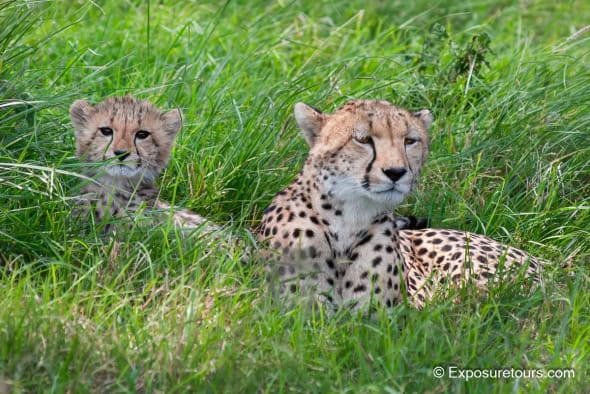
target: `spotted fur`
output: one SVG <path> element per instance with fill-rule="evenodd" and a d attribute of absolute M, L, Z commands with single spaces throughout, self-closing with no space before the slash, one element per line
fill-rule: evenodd
<path fill-rule="evenodd" d="M 414 305 L 421 306 L 436 293 L 439 284 L 447 282 L 461 285 L 469 278 L 484 288 L 504 268 L 527 265 L 526 275 L 538 276 L 538 260 L 520 250 L 506 246 L 480 235 L 440 229 L 400 230 L 391 212 L 414 188 L 428 153 L 428 130 L 433 120 L 428 109 L 413 113 L 382 100 L 355 100 L 347 103 L 332 114 L 325 114 L 300 102 L 295 107 L 295 117 L 310 148 L 309 156 L 297 178 L 287 187 L 277 194 L 265 212 L 257 237 L 268 244 L 269 250 L 266 255 L 280 281 L 279 292 L 289 298 L 306 296 L 336 304 L 352 303 L 358 306 L 373 303 L 390 308 L 402 299 L 405 291 Z"/>

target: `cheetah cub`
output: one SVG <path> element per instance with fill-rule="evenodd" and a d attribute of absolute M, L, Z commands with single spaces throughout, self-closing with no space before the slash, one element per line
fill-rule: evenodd
<path fill-rule="evenodd" d="M 70 117 L 75 130 L 76 149 L 77 155 L 81 160 L 92 164 L 85 174 L 94 180 L 83 187 L 80 203 L 85 211 L 94 208 L 94 219 L 99 223 L 104 223 L 105 232 L 115 230 L 115 219 L 134 219 L 138 210 L 143 209 L 147 214 L 153 211 L 171 213 L 174 224 L 180 227 L 200 227 L 210 231 L 217 228 L 196 213 L 186 210 L 175 210 L 167 203 L 158 199 L 159 190 L 154 182 L 161 171 L 166 168 L 175 138 L 182 125 L 181 112 L 176 109 L 164 113 L 149 102 L 128 95 L 124 97 L 112 97 L 93 106 L 82 100 L 75 101 L 70 108 Z M 161 216 L 162 222 L 166 218 Z"/>
<path fill-rule="evenodd" d="M 350 303 L 358 307 L 372 303 L 390 308 L 402 300 L 404 290 L 412 304 L 420 307 L 436 293 L 437 288 L 446 282 L 458 286 L 470 280 L 483 287 L 512 267 L 527 266 L 526 275 L 538 277 L 538 260 L 520 250 L 502 244 L 483 236 L 458 231 L 430 229 L 400 231 L 391 212 L 413 190 L 427 155 L 429 145 L 427 131 L 434 119 L 428 109 L 413 113 L 384 101 L 374 100 L 355 100 L 347 103 L 332 114 L 325 114 L 305 104 L 296 103 L 294 115 L 310 148 L 309 156 L 294 182 L 277 194 L 265 212 L 257 237 L 266 242 L 270 249 L 266 255 L 280 281 L 279 292 L 288 297 L 304 295 L 336 305 Z"/>

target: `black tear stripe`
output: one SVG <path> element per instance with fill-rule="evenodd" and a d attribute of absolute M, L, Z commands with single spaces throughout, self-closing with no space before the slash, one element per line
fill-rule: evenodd
<path fill-rule="evenodd" d="M 140 167 L 142 163 L 142 158 L 139 150 L 137 146 L 136 139 L 136 137 L 134 137 L 134 140 L 133 140 L 136 151 L 136 153 L 138 157 L 138 163 Z"/>
<path fill-rule="evenodd" d="M 404 142 L 404 151 L 406 156 L 407 164 L 408 162 L 408 167 L 410 171 L 411 174 L 414 175 L 416 174 L 413 169 L 410 161 L 409 158 L 407 151 L 407 147 Z"/>
<path fill-rule="evenodd" d="M 103 161 L 106 160 L 106 154 L 113 142 L 114 137 L 115 133 L 116 132 L 113 132 L 110 137 L 110 140 L 105 149 L 103 152 L 103 157 L 102 159 Z M 95 135 L 96 137 L 96 132 Z M 94 142 L 94 137 L 93 140 Z"/>
<path fill-rule="evenodd" d="M 362 186 L 366 189 L 368 190 L 370 185 L 369 184 L 369 175 L 368 175 L 372 168 L 373 164 L 376 159 L 376 151 L 373 139 L 371 138 L 370 138 L 368 143 L 372 149 L 373 155 L 371 160 L 367 166 L 365 171 L 365 175 L 363 179 Z"/>

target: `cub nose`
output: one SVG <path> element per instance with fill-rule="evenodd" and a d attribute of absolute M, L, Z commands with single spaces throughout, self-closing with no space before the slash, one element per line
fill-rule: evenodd
<path fill-rule="evenodd" d="M 404 168 L 388 168 L 386 169 L 382 169 L 383 172 L 392 182 L 396 182 L 408 171 Z"/>
<path fill-rule="evenodd" d="M 125 160 L 130 154 L 128 151 L 122 150 L 115 150 L 114 153 L 118 158 L 121 161 Z"/>

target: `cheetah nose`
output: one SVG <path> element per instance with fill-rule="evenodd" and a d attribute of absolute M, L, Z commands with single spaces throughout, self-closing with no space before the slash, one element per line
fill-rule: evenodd
<path fill-rule="evenodd" d="M 121 161 L 125 160 L 130 154 L 128 151 L 122 150 L 115 150 L 114 153 L 118 158 Z"/>
<path fill-rule="evenodd" d="M 383 172 L 391 181 L 396 182 L 408 171 L 404 168 L 392 168 L 382 169 Z"/>

